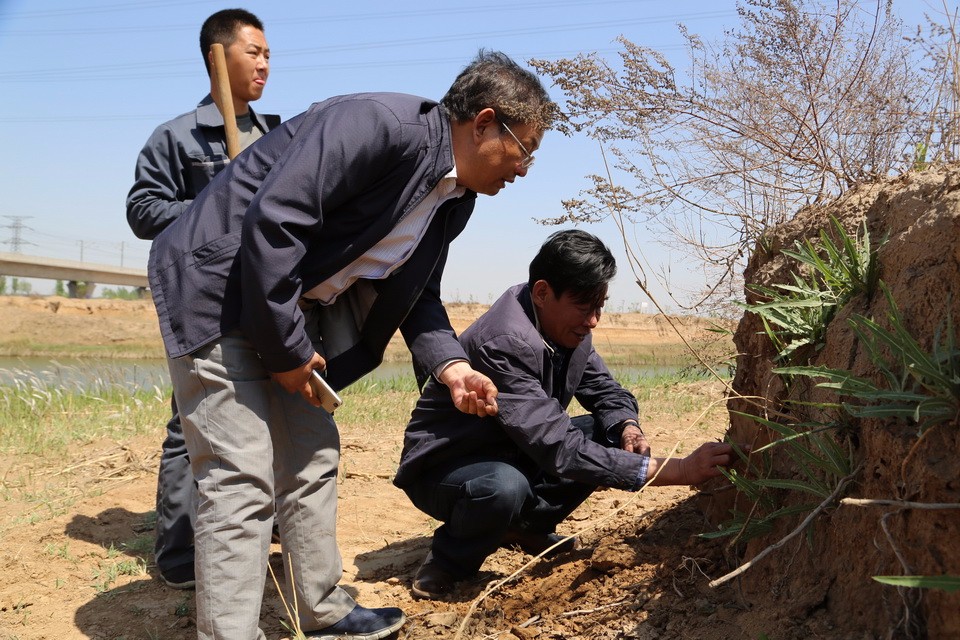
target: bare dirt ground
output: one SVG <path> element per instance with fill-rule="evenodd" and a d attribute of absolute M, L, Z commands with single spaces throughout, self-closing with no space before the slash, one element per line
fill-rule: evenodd
<path fill-rule="evenodd" d="M 357 422 L 340 424 L 343 443 L 337 535 L 344 560 L 343 584 L 366 606 L 401 606 L 409 619 L 397 639 L 455 638 L 465 620 L 462 638 L 543 639 L 682 638 L 838 637 L 816 627 L 800 613 L 754 610 L 739 599 L 734 586 L 711 591 L 705 582 L 729 570 L 720 544 L 695 537 L 708 527 L 692 490 L 685 487 L 651 488 L 639 495 L 611 490 L 598 491 L 562 525 L 561 534 L 579 533 L 584 548 L 525 568 L 515 580 L 483 597 L 485 588 L 519 570 L 532 559 L 518 550 L 502 549 L 486 561 L 480 582 L 465 585 L 446 602 L 416 601 L 408 593 L 413 574 L 426 552 L 434 522 L 415 509 L 391 481 L 399 455 L 403 424 L 383 429 Z M 194 593 L 171 590 L 162 584 L 152 563 L 152 513 L 162 425 L 155 434 L 127 442 L 97 441 L 72 451 L 66 460 L 48 461 L 0 454 L 0 640 L 71 639 L 194 639 Z M 118 353 L 160 351 L 155 318 L 150 302 L 0 298 L 1 350 L 29 344 L 72 345 L 97 341 Z M 721 396 L 718 384 L 706 382 L 662 389 L 662 394 L 689 395 L 688 409 L 673 414 L 654 399 L 643 404 L 641 419 L 657 454 L 665 455 L 676 443 L 686 453 L 705 440 L 720 438 L 727 425 L 722 405 L 698 423 L 699 412 Z M 648 316 L 610 314 L 595 338 L 600 350 L 628 343 L 655 346 L 675 342 L 661 321 Z M 284 609 L 268 575 L 261 624 L 271 640 L 290 637 L 280 624 Z M 450 308 L 455 326 L 463 328 L 483 307 L 461 305 Z M 273 547 L 272 564 L 278 575 L 282 572 L 279 547 Z"/>

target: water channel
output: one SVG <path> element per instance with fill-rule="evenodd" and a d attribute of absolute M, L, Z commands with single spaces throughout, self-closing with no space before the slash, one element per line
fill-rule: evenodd
<path fill-rule="evenodd" d="M 50 387 L 89 392 L 108 387 L 121 387 L 129 389 L 153 389 L 168 390 L 170 386 L 169 375 L 165 360 L 79 359 L 65 359 L 0 357 L 0 386 L 17 386 L 22 385 Z M 613 376 L 622 379 L 631 379 L 673 374 L 681 369 L 676 365 L 645 365 L 645 366 L 612 367 Z M 412 369 L 408 362 L 386 362 L 367 376 L 374 380 L 387 380 L 400 377 L 412 377 Z"/>

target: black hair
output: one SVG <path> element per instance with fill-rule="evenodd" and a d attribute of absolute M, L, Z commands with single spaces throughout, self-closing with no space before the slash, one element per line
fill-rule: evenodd
<path fill-rule="evenodd" d="M 200 50 L 209 76 L 211 72 L 210 65 L 208 58 L 208 53 L 212 44 L 217 43 L 221 44 L 226 48 L 234 42 L 238 31 L 246 26 L 252 26 L 263 33 L 264 29 L 262 22 L 255 14 L 243 9 L 224 9 L 209 16 L 203 23 L 200 33 Z"/>
<path fill-rule="evenodd" d="M 528 282 L 531 288 L 539 280 L 546 280 L 557 298 L 568 291 L 577 302 L 601 304 L 606 295 L 608 284 L 616 275 L 616 262 L 608 247 L 594 235 L 577 229 L 558 231 L 550 235 L 530 264 Z"/>
<path fill-rule="evenodd" d="M 456 122 L 469 121 L 485 108 L 493 108 L 502 122 L 507 124 L 528 123 L 542 131 L 550 128 L 558 109 L 556 105 L 550 98 L 538 77 L 530 71 L 522 67 L 502 52 L 481 50 L 475 58 L 458 76 L 440 102 Z"/>

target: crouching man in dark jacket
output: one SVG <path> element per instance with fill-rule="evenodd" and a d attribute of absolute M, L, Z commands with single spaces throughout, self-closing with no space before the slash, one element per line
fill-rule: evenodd
<path fill-rule="evenodd" d="M 427 384 L 406 428 L 404 446 L 395 482 L 420 510 L 444 523 L 435 531 L 431 549 L 411 585 L 414 596 L 435 599 L 452 592 L 456 582 L 475 575 L 487 556 L 501 546 L 514 545 L 536 555 L 563 541 L 554 528 L 598 487 L 638 490 L 652 477 L 654 485 L 697 484 L 720 474 L 717 467 L 731 463 L 732 447 L 721 443 L 706 443 L 683 459 L 653 458 L 638 422 L 638 406 L 634 396 L 615 381 L 592 345 L 591 330 L 597 326 L 616 266 L 612 254 L 598 238 L 577 229 L 551 234 L 530 265 L 528 282 L 509 289 L 459 338 L 472 366 L 492 380 L 498 389 L 498 415 L 481 417 L 457 411 L 444 387 L 432 380 Z M 566 410 L 574 396 L 590 414 L 571 418 Z M 553 552 L 573 549 L 576 543 L 572 538 L 553 548 Z"/>

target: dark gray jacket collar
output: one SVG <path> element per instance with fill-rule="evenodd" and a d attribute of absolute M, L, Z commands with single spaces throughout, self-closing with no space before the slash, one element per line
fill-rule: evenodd
<path fill-rule="evenodd" d="M 209 92 L 200 102 L 197 106 L 196 112 L 197 124 L 200 127 L 207 127 L 211 128 L 224 126 L 224 118 Z M 264 134 L 273 127 L 267 122 L 267 117 L 256 113 L 252 107 L 250 109 L 250 116 Z"/>

